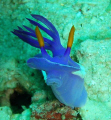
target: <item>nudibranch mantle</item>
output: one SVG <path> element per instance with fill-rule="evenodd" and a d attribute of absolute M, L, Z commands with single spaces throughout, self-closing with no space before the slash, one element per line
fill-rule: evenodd
<path fill-rule="evenodd" d="M 27 65 L 32 68 L 34 69 L 38 69 L 44 72 L 45 72 L 45 81 L 47 85 L 51 86 L 53 92 L 57 99 L 62 103 L 66 105 L 71 107 L 71 108 L 83 106 L 86 102 L 87 97 L 87 93 L 84 86 L 84 80 L 83 76 L 85 72 L 84 69 L 84 67 L 77 63 L 72 60 L 69 55 L 70 55 L 70 51 L 72 46 L 75 29 L 73 25 L 71 29 L 69 35 L 67 47 L 66 49 L 62 46 L 60 42 L 60 38 L 58 32 L 51 22 L 50 22 L 45 18 L 43 16 L 37 15 L 32 15 L 32 17 L 45 24 L 48 28 L 45 27 L 41 25 L 41 24 L 30 19 L 28 19 L 30 23 L 36 26 L 35 30 L 32 29 L 26 26 L 23 27 L 28 30 L 26 31 L 18 26 L 19 29 L 12 32 L 14 34 L 27 43 L 34 47 L 42 49 L 41 50 L 41 54 L 38 54 L 34 57 L 27 60 Z M 39 29 L 40 29 L 47 33 L 52 39 L 53 40 L 50 40 L 44 37 L 42 37 L 41 33 Z M 52 51 L 53 55 L 53 57 L 52 57 L 47 53 L 46 49 Z"/>

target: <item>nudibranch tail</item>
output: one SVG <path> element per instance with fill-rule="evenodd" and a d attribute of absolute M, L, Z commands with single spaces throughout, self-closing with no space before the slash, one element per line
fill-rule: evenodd
<path fill-rule="evenodd" d="M 70 31 L 67 45 L 67 48 L 64 54 L 64 56 L 69 56 L 72 45 L 74 37 L 75 28 L 74 25 L 73 25 Z"/>

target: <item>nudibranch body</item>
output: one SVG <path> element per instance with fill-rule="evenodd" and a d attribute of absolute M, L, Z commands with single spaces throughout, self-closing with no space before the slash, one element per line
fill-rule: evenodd
<path fill-rule="evenodd" d="M 47 76 L 46 83 L 47 85 L 51 86 L 53 92 L 57 99 L 62 103 L 66 105 L 71 107 L 71 108 L 83 106 L 86 102 L 87 97 L 87 93 L 84 86 L 84 80 L 80 74 L 77 73 L 84 73 L 84 68 L 79 64 L 73 61 L 70 57 L 70 52 L 73 41 L 73 38 L 75 30 L 74 26 L 73 25 L 70 31 L 67 47 L 66 49 L 61 45 L 59 35 L 55 27 L 45 18 L 39 15 L 32 15 L 32 17 L 45 24 L 48 28 L 48 29 L 40 24 L 40 23 L 34 21 L 30 19 L 27 19 L 31 22 L 30 23 L 36 26 L 35 30 L 33 30 L 30 28 L 26 26 L 23 26 L 28 30 L 26 31 L 19 27 L 18 26 L 19 30 L 14 30 L 13 34 L 14 33 L 16 35 L 25 42 L 26 42 L 32 46 L 36 47 L 41 49 L 41 54 L 38 54 L 34 57 L 27 60 L 27 64 L 29 67 L 45 71 Z M 53 40 L 50 40 L 44 37 L 42 37 L 41 33 L 39 29 L 40 29 L 47 33 L 52 39 Z M 53 57 L 52 57 L 47 53 L 46 49 L 52 51 L 53 55 Z"/>

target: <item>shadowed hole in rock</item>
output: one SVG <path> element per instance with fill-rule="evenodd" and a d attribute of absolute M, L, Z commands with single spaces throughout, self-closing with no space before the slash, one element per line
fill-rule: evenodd
<path fill-rule="evenodd" d="M 20 87 L 16 87 L 14 90 L 13 94 L 10 95 L 10 103 L 12 111 L 14 114 L 21 113 L 24 111 L 23 106 L 25 106 L 25 108 L 28 108 L 31 103 L 31 94 L 26 91 L 23 87 L 19 86 Z"/>

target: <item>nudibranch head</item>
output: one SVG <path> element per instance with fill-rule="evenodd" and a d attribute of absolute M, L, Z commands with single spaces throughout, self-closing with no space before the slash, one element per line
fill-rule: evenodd
<path fill-rule="evenodd" d="M 37 25 L 35 31 L 40 47 L 41 51 L 43 57 L 39 57 L 41 58 L 37 57 L 31 58 L 27 61 L 27 63 L 30 67 L 46 71 L 51 71 L 53 68 L 55 71 L 60 70 L 70 72 L 77 71 L 81 69 L 79 67 L 75 65 L 76 66 L 72 66 L 68 65 L 70 50 L 73 42 L 74 30 L 74 26 L 72 26 L 69 36 L 68 45 L 66 46 L 68 46 L 63 55 L 64 56 L 57 56 L 53 57 L 49 56 L 45 49 L 44 40 L 38 27 Z M 71 60 L 70 63 L 72 62 Z M 70 44 L 70 48 L 69 46 Z M 44 65 L 44 69 L 43 67 Z"/>
<path fill-rule="evenodd" d="M 38 26 L 37 25 L 35 30 L 36 36 L 38 40 L 41 50 L 42 55 L 44 56 L 44 55 L 48 57 L 50 61 L 51 59 L 52 62 L 61 63 L 61 60 L 63 64 L 67 64 L 69 58 L 70 52 L 73 42 L 74 38 L 74 34 L 75 30 L 74 25 L 73 25 L 70 31 L 67 45 L 67 48 L 64 53 L 63 56 L 59 57 L 61 56 L 57 57 L 55 57 L 51 58 L 47 53 L 45 49 L 44 39 L 43 38 L 40 31 Z"/>
<path fill-rule="evenodd" d="M 72 45 L 73 42 L 75 29 L 73 25 L 70 31 L 68 41 L 66 50 L 61 44 L 58 32 L 51 22 L 50 22 L 45 18 L 43 16 L 37 15 L 32 15 L 32 17 L 45 24 L 48 28 L 48 29 L 37 22 L 34 21 L 30 19 L 27 19 L 30 23 L 36 26 L 35 30 L 33 30 L 30 28 L 26 26 L 23 27 L 29 31 L 26 31 L 19 27 L 18 26 L 19 30 L 14 30 L 14 32 L 11 32 L 14 34 L 24 41 L 25 42 L 37 48 L 40 48 L 42 54 L 38 54 L 34 57 L 27 60 L 27 63 L 29 67 L 45 71 L 47 76 L 46 83 L 46 84 L 51 86 L 52 89 L 54 94 L 59 101 L 64 104 L 71 107 L 71 108 L 83 106 L 86 102 L 87 97 L 87 93 L 84 86 L 84 80 L 82 76 L 76 72 L 84 73 L 84 71 L 83 67 L 79 64 L 73 61 L 70 57 L 70 52 Z M 44 37 L 42 37 L 42 35 L 39 29 L 40 29 L 46 32 L 52 39 L 53 40 L 50 40 Z M 46 50 L 48 50 L 52 51 L 53 57 L 52 57 L 48 54 Z"/>

